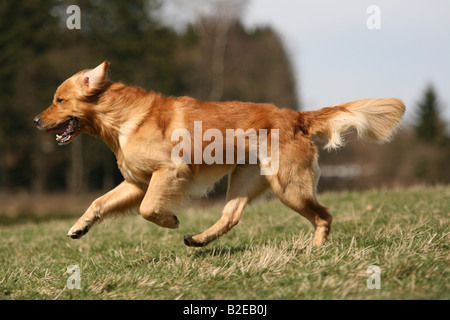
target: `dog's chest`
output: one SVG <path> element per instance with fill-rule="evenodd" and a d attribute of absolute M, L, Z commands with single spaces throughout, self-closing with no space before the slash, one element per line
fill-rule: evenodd
<path fill-rule="evenodd" d="M 132 182 L 149 184 L 150 179 L 153 171 L 151 166 L 148 165 L 150 161 L 142 159 L 142 155 L 137 152 L 133 152 L 133 150 L 129 150 L 125 145 L 121 145 L 120 151 L 116 154 L 118 166 L 125 180 Z"/>
<path fill-rule="evenodd" d="M 166 159 L 167 157 L 166 152 L 164 152 L 159 144 L 148 141 L 144 141 L 140 139 L 130 139 L 127 144 L 122 145 L 119 151 L 116 155 L 117 159 L 117 163 L 120 170 L 125 179 L 132 182 L 149 184 L 153 173 L 161 167 L 165 167 L 170 159 Z"/>
<path fill-rule="evenodd" d="M 138 183 L 143 183 L 148 184 L 150 179 L 146 179 L 146 175 L 141 172 L 142 171 L 136 170 L 136 168 L 132 165 L 129 164 L 125 161 L 121 161 L 123 162 L 118 162 L 118 165 L 121 172 L 125 180 Z"/>
<path fill-rule="evenodd" d="M 161 168 L 173 165 L 171 157 L 172 144 L 165 140 L 157 126 L 150 122 L 145 123 L 139 127 L 135 124 L 140 121 L 130 121 L 121 126 L 121 132 L 118 137 L 119 149 L 116 153 L 117 161 L 120 170 L 125 179 L 129 181 L 148 184 L 150 182 L 153 172 Z"/>

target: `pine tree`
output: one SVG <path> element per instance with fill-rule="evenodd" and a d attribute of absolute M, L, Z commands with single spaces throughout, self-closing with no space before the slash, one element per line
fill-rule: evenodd
<path fill-rule="evenodd" d="M 423 96 L 422 100 L 418 104 L 418 123 L 416 127 L 416 133 L 419 138 L 420 139 L 426 142 L 438 144 L 442 143 L 445 139 L 446 132 L 445 131 L 445 123 L 442 119 L 440 114 L 441 108 L 437 94 L 435 89 L 433 85 L 429 85 L 426 89 Z"/>

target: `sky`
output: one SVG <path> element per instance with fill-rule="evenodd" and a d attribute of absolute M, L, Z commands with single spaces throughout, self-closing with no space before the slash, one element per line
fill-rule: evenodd
<path fill-rule="evenodd" d="M 410 122 L 414 120 L 416 106 L 428 84 L 432 83 L 435 87 L 443 107 L 443 116 L 450 121 L 450 0 L 257 0 L 250 0 L 242 17 L 245 26 L 250 29 L 263 25 L 270 25 L 281 35 L 293 63 L 303 110 L 310 110 L 345 102 L 365 98 L 397 97 L 403 100 L 407 108 L 406 120 Z M 377 6 L 379 15 L 374 11 L 367 11 L 371 5 Z M 369 29 L 367 25 L 369 19 L 369 25 L 380 28 Z M 378 20 L 380 25 L 374 25 Z"/>
<path fill-rule="evenodd" d="M 450 0 L 248 0 L 241 13 L 241 20 L 249 30 L 261 26 L 270 26 L 278 32 L 287 50 L 294 68 L 298 93 L 302 110 L 311 110 L 359 99 L 395 97 L 403 100 L 407 108 L 405 120 L 410 123 L 414 122 L 418 104 L 425 89 L 430 84 L 434 85 L 441 103 L 443 118 L 450 123 Z M 165 6 L 172 27 L 182 26 L 197 16 L 208 13 L 211 0 L 166 0 Z M 226 0 L 226 4 L 240 3 L 241 0 Z M 378 21 L 375 29 L 368 28 L 368 20 L 370 25 Z M 372 6 L 376 6 L 377 12 L 370 10 Z"/>

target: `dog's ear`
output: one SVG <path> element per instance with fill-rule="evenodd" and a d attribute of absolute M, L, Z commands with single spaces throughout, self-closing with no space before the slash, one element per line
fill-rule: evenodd
<path fill-rule="evenodd" d="M 109 65 L 109 61 L 105 61 L 93 69 L 85 71 L 81 76 L 81 91 L 83 95 L 88 96 L 92 96 L 100 92 L 104 89 L 105 85 L 107 82 L 107 72 Z"/>

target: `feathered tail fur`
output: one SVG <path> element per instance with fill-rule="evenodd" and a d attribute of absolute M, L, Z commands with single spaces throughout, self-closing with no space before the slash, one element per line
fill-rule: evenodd
<path fill-rule="evenodd" d="M 331 107 L 324 108 L 317 111 L 301 112 L 300 116 L 303 128 L 310 134 L 314 134 L 328 141 L 324 148 L 329 149 L 335 149 L 345 145 L 341 134 L 350 128 L 356 128 L 359 138 L 367 142 L 382 143 L 389 141 L 392 137 L 398 127 L 405 112 L 405 107 L 401 100 L 394 98 L 386 99 L 365 99 L 347 103 Z"/>

